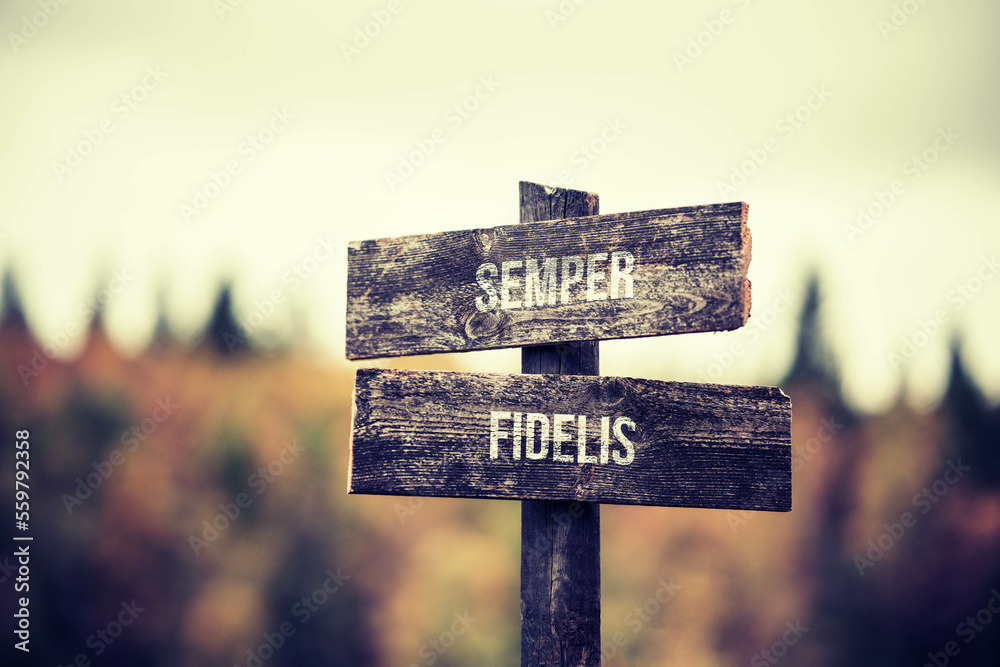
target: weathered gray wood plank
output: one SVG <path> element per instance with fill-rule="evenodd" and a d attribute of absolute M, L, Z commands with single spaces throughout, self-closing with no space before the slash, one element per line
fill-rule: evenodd
<path fill-rule="evenodd" d="M 349 490 L 353 493 L 518 499 L 574 500 L 605 503 L 787 511 L 791 506 L 790 400 L 776 388 L 699 384 L 610 377 L 493 374 L 374 369 L 358 369 L 355 388 Z M 622 417 L 620 434 L 633 445 L 630 463 L 615 463 L 614 452 L 622 462 L 629 458 L 629 447 L 615 434 L 608 434 L 607 463 L 581 462 L 578 437 L 580 421 L 560 418 L 560 431 L 569 439 L 560 445 L 568 461 L 555 461 L 554 415 L 586 416 L 584 456 L 602 456 L 602 417 L 607 417 L 609 428 Z M 527 413 L 543 414 L 548 420 L 549 446 L 545 459 L 527 459 Z M 497 440 L 497 458 L 491 458 L 491 412 L 512 413 L 509 418 L 498 417 L 498 430 L 509 434 Z M 514 459 L 514 413 L 521 413 L 521 459 Z M 536 421 L 534 447 L 541 451 L 542 421 Z"/>
<path fill-rule="evenodd" d="M 732 330 L 743 325 L 749 315 L 750 295 L 746 273 L 750 258 L 750 236 L 746 225 L 747 207 L 743 202 L 531 222 L 526 224 L 353 242 L 348 247 L 348 291 L 346 319 L 346 355 L 353 359 L 510 347 L 573 341 L 624 338 L 704 331 Z M 539 279 L 527 290 L 530 259 L 534 261 Z M 504 262 L 508 263 L 508 300 L 502 301 Z M 495 297 L 480 284 L 480 278 L 495 291 Z M 554 282 L 548 282 L 547 265 L 552 267 Z M 538 306 L 539 287 L 544 297 Z"/>

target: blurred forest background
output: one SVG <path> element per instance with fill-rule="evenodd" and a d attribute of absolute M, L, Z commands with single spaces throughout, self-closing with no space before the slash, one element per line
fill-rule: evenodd
<path fill-rule="evenodd" d="M 0 340 L 0 475 L 13 479 L 12 433 L 29 429 L 32 467 L 31 654 L 15 654 L 9 632 L 0 651 L 3 665 L 440 665 L 516 665 L 519 653 L 519 504 L 503 501 L 347 496 L 346 485 L 353 366 L 318 367 L 292 343 L 263 349 L 242 338 L 232 312 L 231 287 L 223 286 L 203 336 L 194 346 L 177 343 L 162 315 L 151 347 L 133 359 L 115 352 L 96 314 L 84 350 L 71 362 L 45 358 L 26 325 L 16 283 L 4 278 Z M 989 609 L 1000 581 L 1000 409 L 989 406 L 966 372 L 960 340 L 954 340 L 947 392 L 932 409 L 917 412 L 901 400 L 880 415 L 856 415 L 843 401 L 819 320 L 824 288 L 813 278 L 804 290 L 795 358 L 781 386 L 793 401 L 793 510 L 790 514 L 606 506 L 602 508 L 603 639 L 606 665 L 996 665 L 1000 649 L 1000 618 Z M 12 614 L 12 521 L 0 522 L 0 575 L 5 629 Z M 402 361 L 425 368 L 449 368 L 449 356 Z M 2 484 L 0 504 L 12 505 L 11 484 Z M 124 608 L 133 610 L 130 625 L 114 627 Z"/>
<path fill-rule="evenodd" d="M 724 0 L 702 3 L 559 0 L 133 1 L 3 0 L 0 17 L 0 666 L 507 666 L 519 663 L 519 503 L 347 495 L 346 491 L 353 365 L 343 359 L 347 242 L 516 223 L 515 184 L 522 180 L 599 193 L 605 213 L 743 200 L 752 207 L 754 313 L 737 332 L 602 342 L 604 374 L 780 386 L 793 400 L 793 512 L 782 513 L 606 506 L 601 510 L 604 665 L 1000 666 L 1000 279 L 1000 42 L 999 2 Z M 31 654 L 14 651 L 14 434 L 26 429 L 31 443 Z M 392 366 L 515 372 L 516 350 L 392 360 Z"/>

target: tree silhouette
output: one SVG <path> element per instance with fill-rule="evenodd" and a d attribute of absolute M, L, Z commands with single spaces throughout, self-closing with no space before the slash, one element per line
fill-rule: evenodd
<path fill-rule="evenodd" d="M 0 329 L 6 329 L 23 331 L 27 330 L 27 325 L 20 296 L 12 273 L 9 268 L 4 275 L 2 283 L 2 311 L 0 311 Z"/>
<path fill-rule="evenodd" d="M 166 310 L 166 299 L 165 294 L 161 291 L 157 297 L 157 315 L 155 324 L 149 347 L 154 351 L 163 350 L 172 347 L 176 341 L 167 319 Z"/>
<path fill-rule="evenodd" d="M 232 295 L 232 287 L 230 283 L 225 283 L 221 288 L 214 307 L 206 332 L 206 342 L 209 348 L 219 354 L 227 357 L 236 358 L 251 351 L 244 330 L 239 324 L 233 312 Z"/>
<path fill-rule="evenodd" d="M 787 387 L 805 386 L 810 388 L 822 402 L 825 409 L 837 419 L 849 426 L 856 423 L 856 415 L 844 402 L 841 390 L 840 375 L 823 330 L 820 315 L 823 293 L 818 276 L 814 271 L 807 279 L 804 304 L 800 313 L 795 355 L 787 375 L 780 384 Z"/>
<path fill-rule="evenodd" d="M 962 354 L 961 345 L 957 340 L 952 342 L 949 380 L 942 404 L 943 415 L 949 421 L 949 429 L 952 439 L 952 453 L 961 457 L 964 463 L 972 468 L 971 475 L 981 486 L 994 487 L 1000 485 L 1000 416 L 1000 410 L 990 411 L 981 392 L 968 372 Z"/>
<path fill-rule="evenodd" d="M 785 382 L 793 383 L 804 380 L 816 380 L 824 384 L 836 384 L 836 374 L 833 368 L 832 358 L 822 333 L 819 318 L 819 310 L 821 302 L 821 291 L 818 276 L 813 272 L 807 280 L 805 301 L 800 313 L 799 328 L 796 344 L 796 352 Z"/>

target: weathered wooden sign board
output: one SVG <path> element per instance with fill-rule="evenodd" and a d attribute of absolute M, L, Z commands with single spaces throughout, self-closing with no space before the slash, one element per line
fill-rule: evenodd
<path fill-rule="evenodd" d="M 751 255 L 746 203 L 733 203 L 582 217 L 489 228 L 353 242 L 348 247 L 347 357 L 353 359 L 524 346 L 584 340 L 625 338 L 735 329 L 746 323 L 750 307 L 750 292 L 746 274 Z"/>
<path fill-rule="evenodd" d="M 790 400 L 776 388 L 682 383 L 629 378 L 562 375 L 518 375 L 374 369 L 358 370 L 355 388 L 349 488 L 350 493 L 515 499 L 575 500 L 601 503 L 788 511 L 791 506 Z"/>

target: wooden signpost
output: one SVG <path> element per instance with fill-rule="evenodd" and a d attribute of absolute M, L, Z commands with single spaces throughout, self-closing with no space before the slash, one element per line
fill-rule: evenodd
<path fill-rule="evenodd" d="M 598 376 L 598 340 L 739 328 L 749 318 L 750 290 L 746 275 L 751 253 L 746 204 L 738 203 L 597 216 L 597 195 L 521 182 L 521 225 L 350 243 L 348 253 L 347 356 L 352 359 L 522 346 L 522 375 L 363 369 L 357 371 L 351 441 L 349 493 L 514 499 L 522 500 L 521 612 L 522 618 L 522 665 L 598 665 L 600 661 L 600 503 L 789 511 L 791 507 L 790 400 L 776 388 L 712 385 Z"/>

